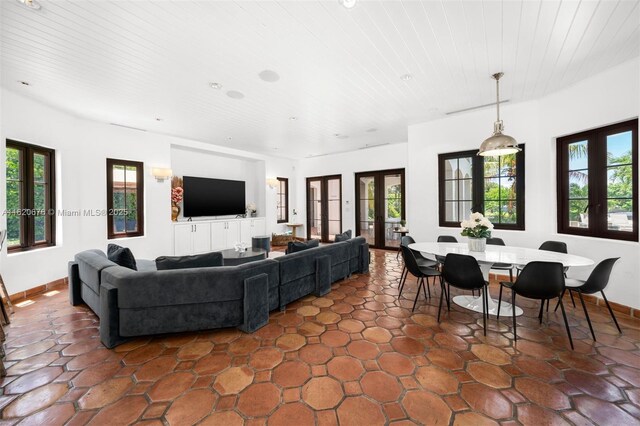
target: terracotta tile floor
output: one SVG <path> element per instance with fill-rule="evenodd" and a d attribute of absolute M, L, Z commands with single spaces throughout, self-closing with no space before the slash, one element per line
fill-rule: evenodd
<path fill-rule="evenodd" d="M 518 319 L 520 340 L 514 345 L 507 318 L 499 324 L 491 317 L 486 338 L 482 335 L 481 316 L 456 307 L 437 325 L 437 296 L 425 303 L 424 298 L 413 315 L 410 309 L 416 285 L 410 282 L 402 299 L 397 300 L 397 284 L 401 269 L 394 252 L 372 251 L 371 275 L 355 276 L 334 285 L 332 292 L 323 298 L 308 297 L 288 307 L 286 313 L 272 313 L 269 325 L 250 336 L 233 329 L 138 339 L 109 351 L 98 342 L 98 320 L 86 307 L 70 307 L 66 292 L 34 298 L 35 303 L 16 310 L 6 343 L 8 376 L 2 382 L 0 404 L 4 424 L 124 424 L 135 422 L 152 424 L 263 425 L 290 425 L 461 424 L 594 424 L 632 425 L 640 420 L 640 321 L 618 314 L 624 333 L 619 336 L 604 309 L 589 306 L 599 342 L 593 343 L 581 311 L 568 308 L 576 350 L 569 350 L 560 314 L 548 313 L 542 326 L 538 326 L 536 304 L 521 302 L 526 314 Z"/>

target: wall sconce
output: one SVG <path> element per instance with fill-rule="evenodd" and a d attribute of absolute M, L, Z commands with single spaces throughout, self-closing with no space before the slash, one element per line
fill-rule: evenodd
<path fill-rule="evenodd" d="M 274 189 L 278 187 L 279 185 L 279 180 L 276 178 L 267 178 L 266 182 L 270 189 Z"/>
<path fill-rule="evenodd" d="M 172 177 L 172 170 L 169 168 L 152 168 L 151 174 L 155 177 L 158 182 L 162 182 Z"/>

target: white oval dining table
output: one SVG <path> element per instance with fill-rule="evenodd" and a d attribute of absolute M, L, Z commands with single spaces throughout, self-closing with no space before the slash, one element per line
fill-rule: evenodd
<path fill-rule="evenodd" d="M 452 243 L 419 242 L 409 245 L 409 248 L 429 257 L 440 256 L 444 257 L 450 253 L 469 255 L 477 260 L 485 280 L 489 282 L 489 274 L 492 267 L 495 263 L 511 264 L 522 267 L 529 263 L 534 261 L 557 262 L 566 267 L 579 267 L 593 265 L 594 261 L 581 256 L 528 248 L 509 246 L 487 245 L 484 252 L 470 251 L 467 243 Z M 482 306 L 483 300 L 481 296 L 477 297 L 465 295 L 461 295 L 453 298 L 454 303 L 464 308 L 478 312 L 482 312 Z M 500 310 L 500 316 L 512 316 L 511 304 L 503 300 Z M 497 301 L 489 297 L 488 303 L 489 313 L 493 315 L 497 315 Z M 516 306 L 516 316 L 522 315 L 522 309 Z"/>

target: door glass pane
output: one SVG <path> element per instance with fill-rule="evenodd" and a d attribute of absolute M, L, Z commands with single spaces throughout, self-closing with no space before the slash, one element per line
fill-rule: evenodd
<path fill-rule="evenodd" d="M 608 229 L 610 230 L 626 232 L 633 232 L 632 199 L 616 199 L 608 201 L 608 217 L 607 215 Z"/>
<path fill-rule="evenodd" d="M 384 214 L 385 220 L 385 246 L 395 247 L 399 246 L 401 234 L 388 231 L 401 226 L 401 221 L 403 216 L 402 205 L 402 174 L 397 174 L 390 174 L 384 175 L 384 190 L 385 198 L 384 202 L 385 210 Z"/>
<path fill-rule="evenodd" d="M 632 132 L 630 131 L 607 136 L 607 164 L 608 166 L 624 164 L 631 164 L 632 160 L 631 156 L 632 154 Z"/>
<path fill-rule="evenodd" d="M 315 180 L 313 181 L 309 181 L 308 195 L 309 197 L 308 202 L 309 234 L 311 239 L 321 239 L 322 231 L 321 215 L 322 207 L 321 180 Z"/>
<path fill-rule="evenodd" d="M 569 216 L 568 218 L 570 227 L 583 228 L 588 228 L 588 213 L 587 208 L 588 204 L 588 200 L 584 199 L 579 199 L 577 200 L 569 200 Z"/>
<path fill-rule="evenodd" d="M 582 170 L 588 168 L 588 141 L 575 142 L 568 145 L 569 166 L 569 170 Z"/>
<path fill-rule="evenodd" d="M 359 230 L 360 236 L 364 237 L 371 246 L 375 245 L 375 180 L 373 176 L 367 176 L 365 177 L 360 177 L 358 181 L 359 209 Z"/>
<path fill-rule="evenodd" d="M 341 179 L 336 178 L 327 180 L 327 212 L 328 218 L 327 218 L 329 227 L 328 232 L 328 237 L 329 241 L 334 241 L 336 234 L 341 233 Z"/>

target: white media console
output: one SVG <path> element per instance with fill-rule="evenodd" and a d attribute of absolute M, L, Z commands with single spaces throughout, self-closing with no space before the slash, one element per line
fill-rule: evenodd
<path fill-rule="evenodd" d="M 266 220 L 264 217 L 246 218 L 215 220 L 189 221 L 175 222 L 173 236 L 174 256 L 189 255 L 232 248 L 237 243 L 242 242 L 250 246 L 252 236 L 266 235 Z"/>

